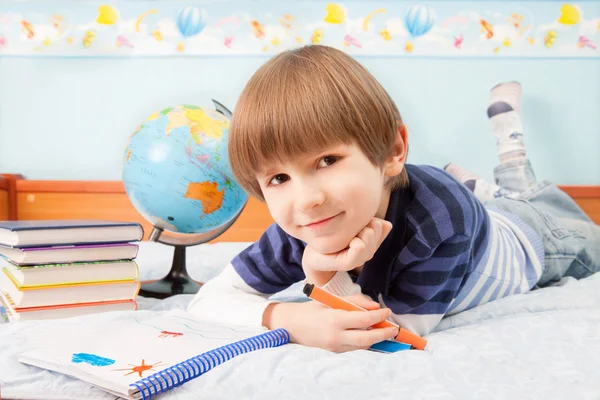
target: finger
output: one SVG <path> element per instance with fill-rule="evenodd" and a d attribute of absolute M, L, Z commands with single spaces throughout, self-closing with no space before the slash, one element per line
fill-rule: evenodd
<path fill-rule="evenodd" d="M 377 343 L 394 338 L 397 334 L 397 328 L 378 328 L 380 329 L 360 330 L 348 330 L 344 331 L 340 340 L 344 348 L 345 347 L 352 347 L 355 349 L 366 349 Z"/>
<path fill-rule="evenodd" d="M 384 219 L 375 217 L 374 216 L 373 221 L 376 221 L 382 224 L 383 225 L 390 224 L 391 226 L 391 222 L 388 221 Z"/>
<path fill-rule="evenodd" d="M 389 234 L 391 231 L 393 226 L 392 226 L 391 222 L 387 221 L 383 221 L 382 224 L 382 231 L 378 244 L 381 245 L 381 244 Z"/>
<path fill-rule="evenodd" d="M 364 242 L 364 249 L 360 253 L 356 252 L 355 266 L 361 265 L 363 264 L 372 257 L 377 248 L 377 239 L 375 236 L 375 230 L 367 226 L 356 236 Z"/>
<path fill-rule="evenodd" d="M 375 243 L 380 243 L 380 238 L 382 234 L 383 224 L 382 226 L 382 221 L 378 218 L 374 218 L 367 226 L 373 229 L 374 231 L 374 239 Z"/>
<path fill-rule="evenodd" d="M 388 308 L 380 308 L 380 309 L 364 311 L 341 311 L 342 315 L 337 317 L 338 323 L 339 326 L 344 329 L 365 329 L 387 319 L 392 314 Z"/>
<path fill-rule="evenodd" d="M 365 248 L 371 251 L 375 245 L 377 240 L 376 236 L 375 231 L 374 229 L 368 226 L 367 226 L 361 230 L 357 236 L 360 239 L 365 243 Z"/>
<path fill-rule="evenodd" d="M 339 270 L 348 271 L 359 266 L 363 264 L 361 261 L 363 257 L 363 254 L 366 248 L 366 244 L 361 238 L 355 237 L 350 243 L 348 249 L 340 252 L 338 257 L 336 257 L 336 268 Z"/>
<path fill-rule="evenodd" d="M 380 308 L 380 304 L 375 301 L 372 300 L 366 296 L 361 294 L 356 294 L 358 295 L 348 296 L 344 296 L 343 298 L 348 301 L 359 306 L 360 307 L 370 310 L 374 310 Z"/>

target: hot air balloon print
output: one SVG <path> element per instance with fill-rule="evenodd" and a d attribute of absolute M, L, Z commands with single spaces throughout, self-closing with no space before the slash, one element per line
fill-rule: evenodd
<path fill-rule="evenodd" d="M 206 24 L 206 12 L 202 9 L 198 9 L 197 7 L 187 6 L 180 10 L 177 16 L 176 23 L 179 30 L 183 37 L 189 37 L 194 36 L 202 31 Z"/>
<path fill-rule="evenodd" d="M 207 16 L 205 11 L 196 7 L 190 6 L 186 6 L 179 11 L 176 20 L 176 24 L 179 31 L 184 39 L 197 35 L 203 30 L 206 25 Z M 182 52 L 184 48 L 183 43 L 179 43 L 177 49 Z"/>
<path fill-rule="evenodd" d="M 433 26 L 435 19 L 435 12 L 429 7 L 421 5 L 416 5 L 409 8 L 404 18 L 404 24 L 412 40 L 429 32 Z M 410 39 L 406 44 L 405 48 L 408 52 L 412 52 L 413 45 Z"/>

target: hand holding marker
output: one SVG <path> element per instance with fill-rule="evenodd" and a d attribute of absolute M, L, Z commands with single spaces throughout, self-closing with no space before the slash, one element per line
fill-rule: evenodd
<path fill-rule="evenodd" d="M 349 311 L 367 311 L 367 310 L 353 303 L 349 302 L 314 285 L 307 283 L 304 287 L 303 292 L 310 298 L 322 304 L 331 308 Z M 426 346 L 427 342 L 425 339 L 389 321 L 383 321 L 371 326 L 374 328 L 397 327 L 400 333 L 394 339 L 399 342 L 409 344 L 413 347 L 419 350 L 424 350 Z"/>

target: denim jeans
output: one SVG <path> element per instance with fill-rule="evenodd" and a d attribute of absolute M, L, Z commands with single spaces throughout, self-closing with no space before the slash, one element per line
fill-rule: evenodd
<path fill-rule="evenodd" d="M 537 286 L 541 287 L 553 284 L 566 276 L 582 279 L 600 270 L 600 227 L 594 223 L 574 201 L 571 197 L 549 181 L 537 181 L 529 159 L 504 162 L 495 168 L 494 174 L 497 185 L 509 191 L 504 195 L 485 202 L 485 206 L 500 209 L 518 216 L 538 233 L 543 243 L 544 251 L 544 270 Z"/>

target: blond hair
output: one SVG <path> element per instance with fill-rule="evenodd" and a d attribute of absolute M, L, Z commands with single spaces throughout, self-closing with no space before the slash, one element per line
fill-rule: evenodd
<path fill-rule="evenodd" d="M 349 55 L 333 48 L 319 45 L 310 45 L 280 53 L 261 66 L 248 82 L 238 100 L 231 120 L 228 149 L 232 170 L 239 183 L 247 192 L 264 201 L 256 175 L 272 162 L 284 163 L 304 154 L 311 154 L 339 144 L 357 144 L 373 165 L 381 166 L 392 152 L 402 120 L 396 106 L 390 96 L 369 72 Z M 401 174 L 390 179 L 387 183 L 390 188 L 403 187 L 409 183 L 404 169 Z"/>

